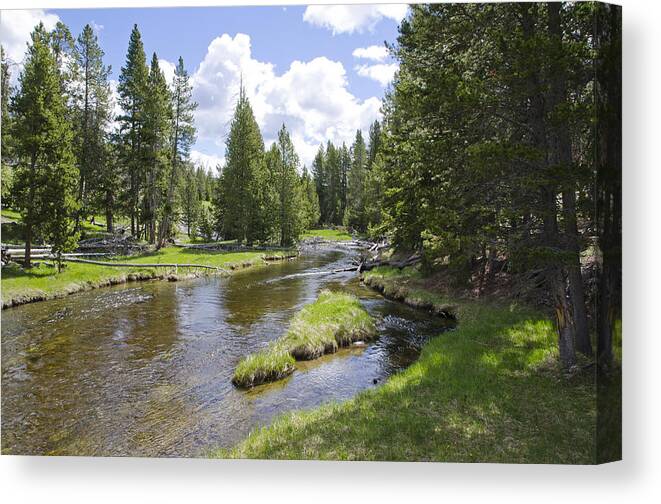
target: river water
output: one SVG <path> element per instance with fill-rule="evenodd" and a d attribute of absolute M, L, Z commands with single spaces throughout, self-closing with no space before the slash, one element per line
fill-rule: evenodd
<path fill-rule="evenodd" d="M 100 455 L 107 456 L 205 456 L 213 448 L 233 446 L 257 426 L 267 425 L 277 415 L 290 410 L 311 408 L 332 400 L 341 401 L 378 384 L 415 361 L 425 340 L 447 328 L 443 321 L 419 311 L 385 299 L 359 283 L 356 273 L 317 274 L 346 266 L 354 253 L 338 247 L 307 251 L 296 260 L 239 272 L 229 277 L 211 277 L 174 282 L 147 282 L 106 288 L 2 311 L 2 452 L 8 454 Z M 235 367 L 241 357 L 260 348 L 283 334 L 292 316 L 306 304 L 314 300 L 322 288 L 353 292 L 376 319 L 380 338 L 364 347 L 353 346 L 314 361 L 298 363 L 296 372 L 287 379 L 247 391 L 235 388 L 230 381 Z"/>

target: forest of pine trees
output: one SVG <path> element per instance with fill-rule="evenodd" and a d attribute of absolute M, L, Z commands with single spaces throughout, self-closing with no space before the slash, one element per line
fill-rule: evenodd
<path fill-rule="evenodd" d="M 311 173 L 300 161 L 285 123 L 267 151 L 248 99 L 241 85 L 226 143 L 226 163 L 214 173 L 193 164 L 189 155 L 196 138 L 194 115 L 196 107 L 189 75 L 182 58 L 178 59 L 172 83 L 166 81 L 155 52 L 148 59 L 137 24 L 130 33 L 124 66 L 119 70 L 117 91 L 120 114 L 113 115 L 114 104 L 110 84 L 112 69 L 104 63 L 104 54 L 93 28 L 87 24 L 76 38 L 62 22 L 49 33 L 41 24 L 34 29 L 17 86 L 11 87 L 11 67 L 2 48 L 2 185 L 3 207 L 20 211 L 25 228 L 27 251 L 33 243 L 50 243 L 55 253 L 74 250 L 87 220 L 102 219 L 107 232 L 116 232 L 119 228 L 160 249 L 179 234 L 194 238 L 233 240 L 246 244 L 275 244 L 288 247 L 298 241 L 302 231 L 322 225 L 347 225 L 358 231 L 366 231 L 368 222 L 364 200 L 352 205 L 351 196 L 364 198 L 367 171 L 380 144 L 380 124 L 373 124 L 368 147 L 358 130 L 355 145 L 336 147 L 330 142 L 321 148 L 323 167 L 314 166 Z M 31 266 L 28 252 L 26 267 Z"/>
<path fill-rule="evenodd" d="M 596 328 L 598 361 L 608 365 L 612 358 L 611 345 L 614 321 L 620 311 L 621 245 L 621 44 L 619 8 L 591 3 L 526 3 L 518 4 L 450 4 L 414 5 L 400 27 L 400 35 L 390 51 L 399 62 L 399 71 L 385 101 L 381 154 L 367 153 L 377 169 L 367 188 L 381 193 L 381 223 L 400 247 L 423 252 L 427 268 L 447 267 L 457 282 L 466 282 L 474 288 L 504 269 L 545 293 L 556 315 L 561 363 L 569 369 L 577 362 L 576 352 L 593 355 L 589 326 Z M 599 258 L 604 261 L 589 294 L 581 266 L 582 258 Z"/>

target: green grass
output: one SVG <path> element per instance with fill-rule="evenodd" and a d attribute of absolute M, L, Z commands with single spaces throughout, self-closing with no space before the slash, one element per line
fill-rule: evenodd
<path fill-rule="evenodd" d="M 150 267 L 138 268 L 130 268 L 112 267 L 69 262 L 64 270 L 58 274 L 56 268 L 42 264 L 27 271 L 17 267 L 3 268 L 1 282 L 3 307 L 66 295 L 70 293 L 128 281 L 163 277 L 176 273 L 189 273 L 186 269 L 157 268 Z M 169 247 L 160 251 L 136 256 L 115 258 L 119 262 L 128 262 L 138 264 L 162 264 L 166 263 L 185 264 L 203 264 L 228 269 L 234 269 L 263 263 L 262 257 L 267 253 L 263 251 L 231 252 L 220 252 Z M 284 253 L 275 251 L 267 254 L 276 255 Z M 194 273 L 203 274 L 205 270 L 195 270 Z"/>
<path fill-rule="evenodd" d="M 269 427 L 258 429 L 232 450 L 215 452 L 212 456 L 239 458 L 485 462 L 530 463 L 594 463 L 596 409 L 594 375 L 589 371 L 565 379 L 557 366 L 556 334 L 553 323 L 539 311 L 508 303 L 461 301 L 456 303 L 457 329 L 437 335 L 425 347 L 418 361 L 404 371 L 391 377 L 382 386 L 365 391 L 345 403 L 330 403 L 314 410 L 293 412 L 280 417 Z M 376 270 L 368 273 L 373 284 L 391 292 L 405 284 L 412 290 L 423 290 L 424 282 L 416 280 L 411 271 Z M 449 299 L 427 292 L 437 305 L 449 304 Z"/>
<path fill-rule="evenodd" d="M 373 338 L 376 334 L 376 329 L 373 321 L 355 296 L 343 293 L 335 293 L 325 290 L 319 296 L 316 301 L 303 308 L 293 319 L 285 335 L 269 344 L 266 348 L 241 360 L 234 373 L 233 381 L 237 386 L 250 387 L 268 381 L 273 381 L 284 377 L 293 372 L 295 359 L 304 360 L 317 358 L 326 353 L 332 353 L 342 346 L 346 346 L 356 340 Z"/>
<path fill-rule="evenodd" d="M 18 222 L 22 220 L 20 213 L 17 211 L 9 209 L 2 209 L 1 212 L 2 217 L 4 217 L 8 219 L 11 219 Z"/>
<path fill-rule="evenodd" d="M 313 229 L 307 231 L 301 235 L 301 240 L 313 238 L 321 238 L 328 241 L 348 241 L 352 240 L 352 235 L 345 230 L 341 229 Z"/>

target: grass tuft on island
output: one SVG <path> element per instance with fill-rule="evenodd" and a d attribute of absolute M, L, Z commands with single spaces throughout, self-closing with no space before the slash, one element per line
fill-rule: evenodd
<path fill-rule="evenodd" d="M 593 372 L 585 371 L 568 378 L 563 376 L 557 364 L 557 337 L 553 322 L 542 312 L 512 303 L 480 300 L 449 300 L 435 290 L 427 289 L 431 285 L 414 270 L 376 269 L 365 274 L 369 284 L 386 292 L 393 292 L 405 286 L 410 292 L 425 291 L 426 299 L 439 306 L 450 304 L 456 305 L 457 329 L 439 334 L 426 344 L 418 361 L 405 370 L 392 376 L 381 386 L 364 391 L 347 402 L 327 404 L 313 410 L 288 413 L 276 419 L 272 425 L 255 430 L 234 449 L 217 451 L 211 456 L 236 458 L 475 462 L 587 464 L 596 462 L 595 446 L 596 392 Z"/>
<path fill-rule="evenodd" d="M 340 347 L 348 345 L 357 340 L 373 338 L 377 333 L 373 320 L 361 305 L 358 299 L 352 295 L 324 290 L 314 303 L 307 305 L 294 317 L 286 334 L 269 344 L 265 349 L 247 356 L 238 363 L 232 382 L 237 386 L 246 388 L 285 377 L 293 372 L 295 360 L 304 360 L 315 359 L 326 353 L 333 353 Z"/>

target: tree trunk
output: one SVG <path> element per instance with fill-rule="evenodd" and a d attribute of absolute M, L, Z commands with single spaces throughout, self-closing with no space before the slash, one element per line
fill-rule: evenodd
<path fill-rule="evenodd" d="M 544 245 L 550 249 L 561 248 L 558 230 L 556 197 L 558 193 L 557 186 L 548 180 L 554 179 L 548 174 L 550 167 L 548 133 L 544 95 L 538 72 L 532 70 L 527 76 L 527 89 L 530 106 L 528 119 L 533 135 L 534 147 L 544 155 L 539 168 L 546 182 L 540 187 L 541 211 Z M 572 310 L 566 296 L 566 284 L 565 273 L 562 265 L 547 265 L 547 283 L 553 300 L 559 339 L 559 353 L 562 366 L 567 370 L 575 365 L 575 329 Z M 535 4 L 519 4 L 521 11 L 521 23 L 524 39 L 529 40 L 534 39 L 538 20 Z M 559 29 L 559 14 L 557 4 L 549 3 L 549 24 L 557 23 Z M 554 21 L 554 15 L 558 18 Z"/>
<path fill-rule="evenodd" d="M 25 269 L 31 268 L 31 256 L 32 234 L 32 224 L 27 222 L 26 227 L 26 241 L 25 245 L 24 266 Z"/>
<path fill-rule="evenodd" d="M 106 207 L 105 211 L 106 215 L 106 224 L 107 232 L 112 233 L 114 230 L 113 213 L 112 209 L 113 203 L 113 199 L 111 191 L 106 191 Z"/>
<path fill-rule="evenodd" d="M 581 273 L 579 236 L 576 213 L 575 178 L 573 171 L 571 137 L 565 123 L 554 117 L 552 121 L 551 136 L 551 154 L 552 164 L 557 165 L 563 176 L 562 206 L 564 229 L 566 240 L 565 246 L 571 254 L 571 261 L 567 267 L 570 296 L 574 321 L 576 345 L 578 350 L 586 355 L 593 355 L 589 335 L 582 274 Z M 561 106 L 567 103 L 566 69 L 562 59 L 564 54 L 560 13 L 561 3 L 548 3 L 548 22 L 549 34 L 554 50 L 554 57 L 551 62 L 551 81 L 547 99 L 551 115 L 556 114 Z"/>
<path fill-rule="evenodd" d="M 575 333 L 573 320 L 570 303 L 566 296 L 566 283 L 564 274 L 562 268 L 556 267 L 551 270 L 549 282 L 552 286 L 552 293 L 556 316 L 560 361 L 562 366 L 565 370 L 569 370 L 576 365 L 576 360 L 574 334 Z"/>
<path fill-rule="evenodd" d="M 589 331 L 586 306 L 585 302 L 584 285 L 581 269 L 580 258 L 580 246 L 578 240 L 578 232 L 576 219 L 575 200 L 575 193 L 573 191 L 563 192 L 563 207 L 565 230 L 567 237 L 569 247 L 572 253 L 571 262 L 568 266 L 568 276 L 571 301 L 573 310 L 576 333 L 576 346 L 577 350 L 587 356 L 591 356 L 593 352 Z"/>

